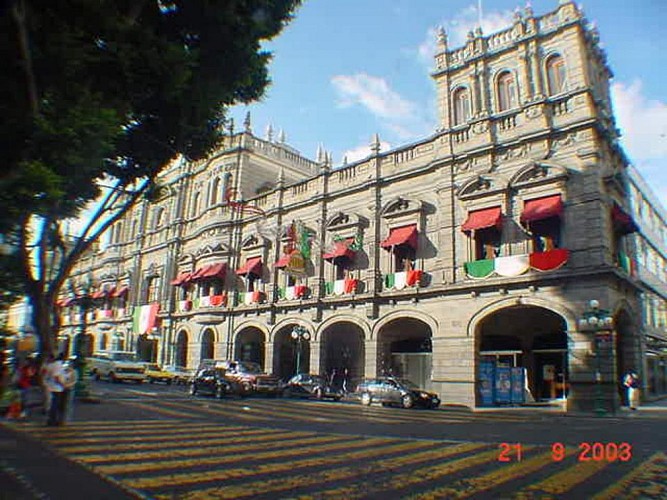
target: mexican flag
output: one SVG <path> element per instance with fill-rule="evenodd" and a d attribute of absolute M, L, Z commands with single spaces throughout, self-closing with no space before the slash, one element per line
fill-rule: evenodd
<path fill-rule="evenodd" d="M 133 322 L 133 332 L 139 334 L 147 334 L 152 328 L 156 326 L 157 314 L 159 310 L 159 302 L 146 305 L 134 307 Z"/>
<path fill-rule="evenodd" d="M 518 276 L 527 272 L 532 269 L 538 271 L 551 271 L 559 268 L 567 263 L 569 256 L 569 251 L 566 249 L 556 249 L 551 251 L 488 259 L 468 262 L 463 265 L 469 278 L 485 278 L 495 274 L 506 277 Z"/>

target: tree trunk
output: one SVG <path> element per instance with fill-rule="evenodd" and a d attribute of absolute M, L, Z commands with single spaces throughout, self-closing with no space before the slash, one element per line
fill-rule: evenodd
<path fill-rule="evenodd" d="M 35 294 L 31 296 L 32 308 L 32 319 L 33 325 L 36 331 L 36 334 L 40 341 L 40 352 L 42 359 L 46 359 L 49 355 L 54 353 L 57 342 L 58 323 L 54 320 L 57 315 L 54 309 L 53 299 L 50 299 L 43 294 Z"/>

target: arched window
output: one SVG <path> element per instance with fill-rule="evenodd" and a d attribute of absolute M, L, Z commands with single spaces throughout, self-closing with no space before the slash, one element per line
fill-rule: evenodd
<path fill-rule="evenodd" d="M 555 95 L 565 91 L 565 80 L 566 76 L 565 71 L 565 64 L 563 58 L 559 55 L 553 55 L 547 60 L 546 65 L 548 91 L 549 95 Z"/>
<path fill-rule="evenodd" d="M 115 243 L 120 243 L 122 239 L 122 234 L 123 226 L 122 222 L 118 222 L 116 223 L 115 232 L 115 237 L 114 239 Z"/>
<path fill-rule="evenodd" d="M 517 106 L 516 95 L 516 83 L 514 77 L 510 71 L 504 71 L 498 76 L 497 81 L 498 107 L 499 112 L 505 111 L 513 108 Z"/>
<path fill-rule="evenodd" d="M 210 205 L 215 205 L 218 201 L 218 194 L 220 182 L 220 180 L 217 176 L 212 182 L 211 186 L 210 197 Z"/>
<path fill-rule="evenodd" d="M 194 195 L 192 203 L 190 216 L 194 217 L 198 214 L 199 208 L 200 194 L 197 190 Z"/>
<path fill-rule="evenodd" d="M 139 223 L 138 219 L 136 219 L 133 221 L 132 228 L 132 235 L 133 237 L 138 236 L 139 228 Z"/>
<path fill-rule="evenodd" d="M 163 224 L 164 223 L 164 219 L 165 209 L 161 207 L 158 207 L 155 212 L 154 219 L 154 229 L 159 229 Z"/>
<path fill-rule="evenodd" d="M 453 95 L 454 109 L 454 125 L 460 125 L 467 122 L 470 118 L 470 95 L 468 89 L 463 87 L 460 87 L 455 90 Z"/>

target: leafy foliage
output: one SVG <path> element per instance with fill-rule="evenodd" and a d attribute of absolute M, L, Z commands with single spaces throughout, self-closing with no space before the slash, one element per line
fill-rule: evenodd
<path fill-rule="evenodd" d="M 150 186 L 161 169 L 179 154 L 192 161 L 204 157 L 219 141 L 227 106 L 259 99 L 269 82 L 268 69 L 271 54 L 261 49 L 261 42 L 278 34 L 290 19 L 301 0 L 55 0 L 48 2 L 13 0 L 0 6 L 0 93 L 6 97 L 0 100 L 0 145 L 4 162 L 0 184 L 0 234 L 16 236 L 20 265 L 15 270 L 32 300 L 35 318 L 52 316 L 54 298 L 77 257 L 90 246 L 91 242 L 150 188 L 149 199 L 157 192 Z M 102 195 L 106 197 L 80 239 L 65 249 L 61 222 L 80 214 L 82 209 Z M 110 180 L 110 190 L 105 195 L 98 185 Z M 46 257 L 54 254 L 54 244 L 59 247 L 57 261 Z M 47 262 L 54 262 L 55 268 L 45 270 Z M 46 325 L 35 325 L 41 334 Z"/>

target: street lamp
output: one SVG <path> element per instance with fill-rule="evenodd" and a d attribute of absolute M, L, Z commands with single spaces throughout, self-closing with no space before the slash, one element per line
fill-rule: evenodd
<path fill-rule="evenodd" d="M 607 413 L 604 402 L 602 368 L 602 346 L 612 341 L 613 338 L 612 333 L 614 320 L 608 310 L 600 309 L 600 305 L 598 300 L 593 299 L 588 302 L 588 309 L 584 311 L 582 318 L 579 319 L 578 324 L 581 331 L 594 332 L 596 366 L 595 379 L 595 397 L 594 412 L 601 417 Z M 614 404 L 612 400 L 612 409 Z"/>
<path fill-rule="evenodd" d="M 300 374 L 300 367 L 302 346 L 303 342 L 308 342 L 310 339 L 310 334 L 307 329 L 302 326 L 297 325 L 293 329 L 291 333 L 291 337 L 296 341 L 297 345 L 296 373 L 296 374 Z"/>
<path fill-rule="evenodd" d="M 90 294 L 92 283 L 88 281 L 83 283 L 79 290 L 81 292 L 76 298 L 76 302 L 79 308 L 80 326 L 80 331 L 75 337 L 73 365 L 77 372 L 78 379 L 74 389 L 74 396 L 79 399 L 91 397 L 85 378 L 85 356 L 84 347 L 86 338 L 87 320 L 87 312 L 93 304 Z"/>

